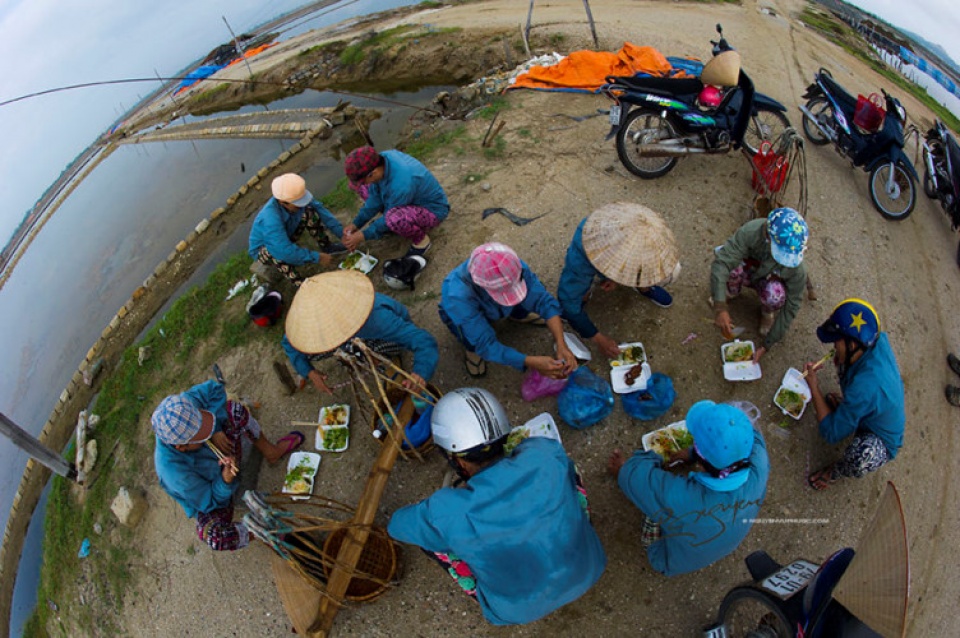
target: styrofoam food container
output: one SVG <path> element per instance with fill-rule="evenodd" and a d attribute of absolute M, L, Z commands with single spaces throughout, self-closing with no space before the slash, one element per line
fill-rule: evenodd
<path fill-rule="evenodd" d="M 346 450 L 349 446 L 350 433 L 349 432 L 349 427 L 343 425 L 329 426 L 320 425 L 317 429 L 315 443 L 315 448 L 320 451 L 339 452 Z M 323 437 L 325 432 L 336 429 L 341 429 L 346 430 L 346 438 L 342 447 L 338 448 L 326 448 L 323 444 Z"/>
<path fill-rule="evenodd" d="M 379 260 L 371 255 L 360 251 L 353 251 L 341 260 L 339 265 L 339 269 L 348 269 L 348 267 L 344 266 L 344 261 L 352 255 L 358 253 L 362 256 L 357 263 L 351 269 L 357 270 L 365 274 L 369 274 L 377 264 Z"/>
<path fill-rule="evenodd" d="M 622 343 L 617 346 L 622 353 L 629 348 L 634 346 L 639 347 L 643 354 L 643 362 L 647 364 L 648 358 L 644 347 L 641 342 L 632 342 L 628 343 Z M 631 367 L 637 364 L 625 363 L 620 358 L 609 361 L 612 368 L 623 367 Z"/>
<path fill-rule="evenodd" d="M 749 344 L 755 353 L 756 351 L 755 344 L 751 341 L 742 341 L 737 339 L 732 342 L 722 344 L 720 348 L 721 360 L 723 364 L 723 369 L 724 379 L 732 381 L 750 381 L 760 379 L 762 375 L 760 365 L 751 361 L 745 362 L 726 362 L 724 356 L 727 347 L 742 344 Z"/>
<path fill-rule="evenodd" d="M 563 335 L 565 344 L 577 359 L 583 361 L 590 361 L 592 358 L 592 353 L 579 338 L 577 335 L 569 332 L 564 332 Z M 554 347 L 556 351 L 556 343 Z"/>
<path fill-rule="evenodd" d="M 509 447 L 508 454 L 521 441 L 530 437 L 541 437 L 550 438 L 562 443 L 559 432 L 554 419 L 550 413 L 544 412 L 529 420 L 522 425 L 512 428 L 508 440 Z M 513 433 L 520 433 L 518 436 Z"/>
<path fill-rule="evenodd" d="M 613 367 L 610 372 L 612 390 L 619 394 L 624 394 L 646 390 L 648 382 L 652 375 L 652 371 L 650 365 L 646 362 L 641 365 L 641 374 L 638 376 L 633 385 L 628 385 L 625 380 L 628 373 L 636 365 Z"/>
<path fill-rule="evenodd" d="M 324 423 L 327 412 L 334 408 L 341 407 L 345 408 L 346 417 L 344 422 L 336 425 L 346 426 L 349 425 L 350 419 L 350 404 L 331 404 L 333 405 L 321 407 L 318 416 L 318 424 L 322 426 L 327 425 Z"/>
<path fill-rule="evenodd" d="M 687 430 L 685 419 L 680 421 L 675 422 L 663 427 L 644 434 L 641 441 L 644 451 L 650 451 L 654 437 L 660 432 L 669 429 L 675 430 L 683 428 L 682 429 Z"/>
<path fill-rule="evenodd" d="M 314 483 L 314 478 L 318 470 L 322 456 L 316 453 L 299 451 L 291 453 L 287 466 L 287 475 L 305 459 L 309 461 L 312 472 L 308 474 L 311 488 L 310 494 L 312 494 Z M 291 498 L 295 500 L 303 500 L 309 497 L 309 494 L 305 495 L 292 496 Z M 286 474 L 284 480 L 283 493 L 292 493 L 285 484 Z"/>
<path fill-rule="evenodd" d="M 774 396 L 774 404 L 786 415 L 796 420 L 802 418 L 805 409 L 812 397 L 812 393 L 807 382 L 800 371 L 791 367 L 785 372 L 780 386 Z M 793 415 L 782 407 L 776 400 L 780 390 L 784 388 L 803 395 L 804 399 L 803 407 L 798 415 Z"/>

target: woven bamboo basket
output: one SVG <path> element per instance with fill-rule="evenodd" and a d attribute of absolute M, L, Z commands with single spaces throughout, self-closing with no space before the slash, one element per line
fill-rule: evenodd
<path fill-rule="evenodd" d="M 396 406 L 407 394 L 399 389 L 391 388 L 386 391 L 388 399 L 391 405 Z M 431 434 L 425 441 L 415 448 L 417 453 L 421 455 L 428 453 L 434 448 L 433 438 Z M 376 411 L 373 411 L 370 421 L 371 431 L 375 430 L 379 419 Z M 437 387 L 432 384 L 427 384 L 427 389 L 436 396 L 443 396 Z M 403 457 L 408 458 L 410 449 L 409 444 L 405 442 L 401 451 Z M 380 412 L 386 415 L 387 411 L 382 400 L 377 403 Z M 378 440 L 382 445 L 387 438 L 379 438 Z"/>
<path fill-rule="evenodd" d="M 355 569 L 357 574 L 350 579 L 345 595 L 346 600 L 357 602 L 369 602 L 380 596 L 389 587 L 389 583 L 397 575 L 399 564 L 398 547 L 389 537 L 383 528 L 373 527 L 367 539 Z M 329 534 L 324 543 L 323 553 L 331 560 L 335 560 L 348 530 L 344 527 L 336 530 Z M 364 578 L 361 574 L 368 574 L 379 580 Z M 329 572 L 330 567 L 324 565 L 325 571 Z"/>

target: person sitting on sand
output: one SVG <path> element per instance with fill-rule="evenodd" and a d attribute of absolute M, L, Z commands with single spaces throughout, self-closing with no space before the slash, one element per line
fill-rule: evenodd
<path fill-rule="evenodd" d="M 853 436 L 841 459 L 809 475 L 808 482 L 813 489 L 821 490 L 842 477 L 860 478 L 895 458 L 902 445 L 905 425 L 904 388 L 897 363 L 886 333 L 880 331 L 879 316 L 870 304 L 860 299 L 849 298 L 839 304 L 824 323 L 816 329 L 819 341 L 834 344 L 834 361 L 838 374 L 842 396 L 835 393 L 823 394 L 816 373 L 822 363 L 806 363 L 805 370 L 821 435 L 826 442 L 834 444 Z"/>
<path fill-rule="evenodd" d="M 577 368 L 576 360 L 564 340 L 559 304 L 547 291 L 536 276 L 511 248 L 503 244 L 492 242 L 474 248 L 469 259 L 458 266 L 446 277 L 442 285 L 439 312 L 441 319 L 455 337 L 466 349 L 465 362 L 469 375 L 476 377 L 486 374 L 486 361 L 510 366 L 522 371 L 530 367 L 551 378 L 564 378 Z M 556 356 L 526 355 L 498 341 L 492 323 L 508 317 L 515 321 L 547 326 L 556 343 Z"/>
<path fill-rule="evenodd" d="M 660 307 L 667 308 L 672 305 L 672 297 L 663 287 L 672 281 L 680 272 L 679 254 L 672 232 L 655 212 L 641 205 L 626 203 L 617 203 L 607 205 L 593 212 L 579 224 L 568 248 L 558 286 L 557 295 L 564 319 L 585 339 L 592 340 L 606 357 L 614 358 L 620 355 L 617 341 L 599 331 L 585 311 L 585 305 L 595 286 L 606 292 L 613 291 L 619 285 L 629 286 Z"/>
<path fill-rule="evenodd" d="M 297 287 L 302 283 L 304 276 L 297 270 L 298 266 L 317 263 L 328 267 L 332 262 L 331 254 L 342 253 L 345 249 L 341 244 L 332 242 L 326 235 L 328 231 L 338 238 L 343 234 L 342 225 L 307 189 L 303 178 L 293 173 L 287 173 L 274 179 L 271 186 L 273 195 L 258 213 L 251 228 L 248 246 L 248 252 L 252 258 L 266 265 L 275 267 Z M 305 230 L 315 238 L 320 252 L 301 247 L 296 243 Z"/>
<path fill-rule="evenodd" d="M 717 248 L 710 275 L 711 303 L 715 312 L 715 323 L 721 330 L 725 338 L 733 338 L 733 324 L 727 308 L 727 301 L 738 296 L 744 286 L 755 289 L 759 295 L 761 307 L 759 332 L 764 338 L 762 346 L 756 349 L 753 361 L 757 362 L 774 345 L 782 340 L 799 310 L 806 284 L 807 275 L 802 262 L 809 236 L 807 224 L 797 212 L 789 208 L 777 208 L 765 219 L 754 219 L 741 226 L 723 246 Z"/>
<path fill-rule="evenodd" d="M 317 274 L 306 280 L 297 291 L 286 318 L 286 333 L 282 340 L 282 345 L 296 371 L 302 378 L 307 379 L 321 392 L 332 393 L 326 382 L 326 376 L 313 368 L 311 362 L 330 357 L 334 351 L 353 338 L 363 339 L 371 349 L 387 357 L 399 355 L 403 350 L 412 351 L 414 359 L 409 377 L 402 382 L 406 388 L 424 387 L 435 371 L 439 356 L 436 340 L 427 332 L 414 324 L 406 307 L 394 299 L 376 292 L 369 278 L 353 269 Z"/>
<path fill-rule="evenodd" d="M 389 523 L 388 534 L 399 541 L 420 546 L 429 557 L 437 561 L 466 594 L 476 599 L 486 620 L 496 625 L 527 624 L 579 598 L 597 582 L 607 565 L 604 550 L 590 522 L 585 489 L 574 464 L 558 440 L 542 437 L 526 438 L 506 457 L 503 448 L 511 429 L 507 414 L 494 396 L 481 388 L 462 388 L 444 395 L 434 408 L 431 421 L 433 440 L 463 482 L 463 487 L 444 487 L 423 501 L 395 511 Z"/>
<path fill-rule="evenodd" d="M 262 434 L 261 426 L 242 403 L 228 400 L 223 384 L 211 380 L 194 386 L 185 392 L 168 396 L 161 401 L 150 419 L 156 437 L 155 466 L 161 487 L 179 504 L 189 518 L 196 518 L 197 536 L 215 551 L 238 550 L 248 545 L 251 533 L 242 522 L 234 522 L 232 499 L 237 487 L 236 480 L 242 460 L 243 437 L 247 438 L 263 455 L 267 462 L 273 464 L 303 443 L 305 435 L 294 430 L 273 444 Z"/>
<path fill-rule="evenodd" d="M 641 539 L 652 567 L 669 577 L 701 569 L 732 553 L 745 538 L 759 512 L 765 496 L 769 470 L 769 461 L 763 435 L 753 428 L 747 414 L 734 406 L 701 400 L 692 406 L 686 416 L 686 427 L 693 440 L 692 445 L 673 454 L 667 462 L 656 450 L 636 451 L 630 459 L 624 459 L 620 450 L 614 450 L 608 462 L 608 470 L 617 480 L 624 493 L 644 514 Z M 694 469 L 688 475 L 674 474 L 668 468 L 692 463 Z"/>
<path fill-rule="evenodd" d="M 353 221 L 343 231 L 342 242 L 350 250 L 356 250 L 364 241 L 381 238 L 388 230 L 410 241 L 411 245 L 405 256 L 423 256 L 431 246 L 430 239 L 427 233 L 447 218 L 450 208 L 445 192 L 433 174 L 418 160 L 398 150 L 389 150 L 379 154 L 372 146 L 363 146 L 352 151 L 345 160 L 345 173 L 355 191 L 361 194 L 364 202 Z"/>

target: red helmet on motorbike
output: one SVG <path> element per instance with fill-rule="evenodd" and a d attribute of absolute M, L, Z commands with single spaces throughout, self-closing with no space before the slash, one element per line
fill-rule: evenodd
<path fill-rule="evenodd" d="M 698 96 L 697 101 L 698 107 L 712 109 L 719 106 L 723 95 L 721 90 L 715 86 L 706 84 Z"/>

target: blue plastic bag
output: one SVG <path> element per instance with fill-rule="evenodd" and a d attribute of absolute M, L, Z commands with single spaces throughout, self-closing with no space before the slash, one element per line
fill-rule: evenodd
<path fill-rule="evenodd" d="M 625 411 L 632 417 L 643 420 L 652 420 L 664 415 L 670 408 L 677 397 L 670 377 L 661 373 L 654 373 L 648 382 L 646 390 L 622 395 L 622 400 Z"/>
<path fill-rule="evenodd" d="M 595 424 L 605 418 L 612 412 L 614 404 L 614 398 L 612 390 L 608 382 L 598 376 L 585 367 L 579 367 L 569 378 L 566 385 L 558 396 L 558 409 L 560 417 L 572 427 L 580 430 Z"/>

